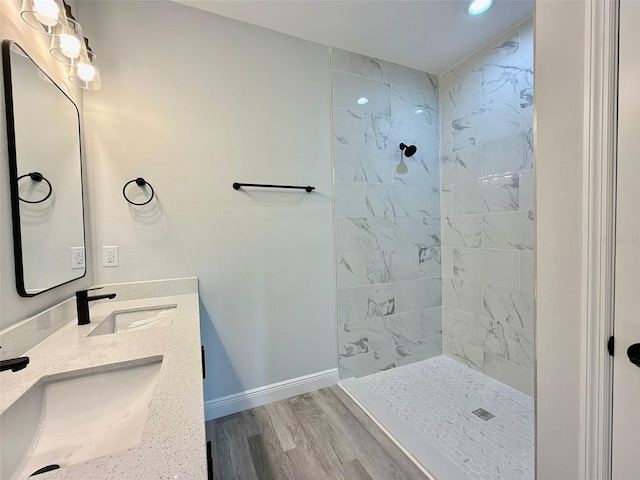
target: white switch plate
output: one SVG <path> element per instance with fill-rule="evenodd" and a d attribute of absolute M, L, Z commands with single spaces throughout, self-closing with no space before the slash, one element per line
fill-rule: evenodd
<path fill-rule="evenodd" d="M 102 246 L 102 267 L 116 267 L 119 265 L 119 261 L 118 246 Z"/>
<path fill-rule="evenodd" d="M 70 255 L 71 269 L 85 269 L 85 254 L 84 247 L 70 247 Z"/>

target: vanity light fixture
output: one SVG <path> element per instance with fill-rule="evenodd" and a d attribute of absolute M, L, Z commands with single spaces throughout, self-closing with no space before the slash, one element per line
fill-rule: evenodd
<path fill-rule="evenodd" d="M 494 5 L 495 1 L 493 0 L 472 0 L 466 9 L 467 15 L 474 16 L 482 14 L 486 12 Z"/>
<path fill-rule="evenodd" d="M 83 41 L 84 37 L 81 26 L 72 16 L 69 8 L 67 11 L 67 30 L 59 35 L 53 37 L 51 43 L 50 54 L 58 61 L 67 65 L 73 65 L 86 55 L 85 46 Z"/>
<path fill-rule="evenodd" d="M 59 35 L 66 30 L 66 17 L 63 0 L 22 0 L 21 17 L 26 24 L 38 31 L 47 35 L 52 36 Z"/>
<path fill-rule="evenodd" d="M 84 53 L 79 60 L 72 65 L 69 74 L 69 80 L 74 84 L 86 90 L 97 90 L 101 88 L 101 80 L 96 56 L 89 45 L 88 39 L 84 38 Z"/>

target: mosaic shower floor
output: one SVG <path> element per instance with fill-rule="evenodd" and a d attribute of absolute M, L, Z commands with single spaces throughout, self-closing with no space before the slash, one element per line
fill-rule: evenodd
<path fill-rule="evenodd" d="M 534 480 L 534 399 L 442 355 L 423 361 L 363 377 L 344 380 L 342 384 L 399 442 L 439 480 Z M 486 420 L 480 417 L 489 417 L 480 408 L 494 416 Z"/>

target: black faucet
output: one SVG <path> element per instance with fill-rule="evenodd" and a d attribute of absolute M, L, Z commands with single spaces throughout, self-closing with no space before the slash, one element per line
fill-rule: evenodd
<path fill-rule="evenodd" d="M 89 302 L 102 299 L 112 299 L 116 297 L 116 294 L 110 294 L 89 296 L 88 291 L 97 290 L 104 287 L 99 287 L 90 289 L 78 291 L 76 293 L 77 312 L 78 320 L 78 325 L 85 325 L 90 323 L 89 308 Z"/>
<path fill-rule="evenodd" d="M 17 358 L 9 359 L 0 361 L 0 371 L 11 370 L 12 372 L 16 372 L 25 368 L 28 364 L 30 360 L 29 357 L 19 357 Z"/>
<path fill-rule="evenodd" d="M 12 372 L 16 372 L 25 368 L 28 364 L 30 360 L 29 357 L 19 357 L 16 358 L 5 360 L 0 361 L 0 371 L 11 370 Z"/>

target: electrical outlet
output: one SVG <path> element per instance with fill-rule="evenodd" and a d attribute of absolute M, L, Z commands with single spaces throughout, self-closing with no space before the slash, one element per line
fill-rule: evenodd
<path fill-rule="evenodd" d="M 102 246 L 102 267 L 115 267 L 119 265 L 119 261 L 118 248 L 117 246 Z"/>
<path fill-rule="evenodd" d="M 84 247 L 70 247 L 70 253 L 71 269 L 85 269 L 85 254 Z"/>

